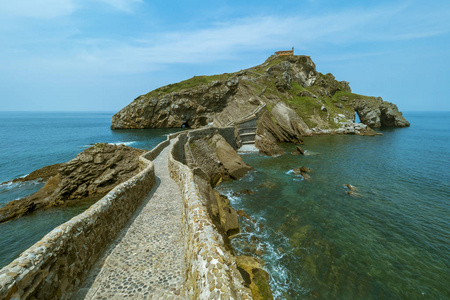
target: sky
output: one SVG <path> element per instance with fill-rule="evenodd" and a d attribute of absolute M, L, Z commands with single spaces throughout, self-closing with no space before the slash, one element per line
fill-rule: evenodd
<path fill-rule="evenodd" d="M 77 0 L 16 0 L 0 2 L 0 111 L 118 111 L 137 97 L 161 86 L 187 79 L 197 75 L 208 75 L 234 72 L 260 64 L 275 51 L 295 48 L 295 55 L 311 55 L 319 72 L 334 74 L 337 80 L 349 81 L 354 93 L 381 97 L 385 100 L 396 103 L 401 111 L 450 111 L 450 0 L 418 1 L 353 0 L 239 1 L 221 0 L 217 1 Z"/>

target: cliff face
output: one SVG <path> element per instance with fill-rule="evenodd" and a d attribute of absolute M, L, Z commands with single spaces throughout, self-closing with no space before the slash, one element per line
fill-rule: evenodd
<path fill-rule="evenodd" d="M 212 123 L 218 126 L 224 126 L 235 120 L 246 116 L 264 103 L 266 115 L 260 133 L 265 132 L 266 138 L 271 138 L 269 134 L 278 141 L 294 142 L 302 136 L 324 132 L 332 133 L 339 129 L 348 128 L 354 121 L 356 111 L 363 123 L 371 127 L 388 126 L 404 127 L 410 125 L 394 105 L 379 98 L 358 95 L 351 92 L 348 82 L 335 80 L 332 74 L 322 74 L 316 71 L 315 63 L 307 56 L 271 56 L 263 64 L 234 73 L 210 76 L 201 76 L 160 88 L 139 97 L 112 117 L 112 129 L 129 128 L 159 128 L 180 127 L 186 121 L 191 127 L 196 128 Z M 341 133 L 365 134 L 354 128 L 347 132 L 341 130 Z"/>

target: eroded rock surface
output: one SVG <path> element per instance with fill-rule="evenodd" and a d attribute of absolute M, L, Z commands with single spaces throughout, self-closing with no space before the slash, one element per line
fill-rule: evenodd
<path fill-rule="evenodd" d="M 192 149 L 192 153 L 197 164 L 210 179 L 212 186 L 216 186 L 223 180 L 239 179 L 252 169 L 249 165 L 246 164 L 231 145 L 219 134 L 215 134 L 213 135 L 204 137 L 200 139 L 192 140 L 190 143 L 190 148 Z"/>
<path fill-rule="evenodd" d="M 139 156 L 145 151 L 121 145 L 113 145 L 100 143 L 83 151 L 70 161 L 66 163 L 58 165 L 57 172 L 54 166 L 50 168 L 44 168 L 39 172 L 32 172 L 37 176 L 32 177 L 41 176 L 44 179 L 48 178 L 45 186 L 35 193 L 23 199 L 11 201 L 5 206 L 0 209 L 0 222 L 2 222 L 28 214 L 40 209 L 64 205 L 77 200 L 92 200 L 99 199 L 117 185 L 127 180 L 139 172 Z M 49 179 L 48 177 L 53 174 Z"/>
<path fill-rule="evenodd" d="M 352 105 L 353 105 L 360 118 L 361 122 L 371 127 L 379 127 L 383 126 L 394 127 L 405 127 L 410 126 L 410 123 L 404 118 L 402 114 L 398 109 L 396 105 L 392 103 L 384 101 L 381 97 L 365 97 L 363 98 L 356 98 L 352 101 Z"/>

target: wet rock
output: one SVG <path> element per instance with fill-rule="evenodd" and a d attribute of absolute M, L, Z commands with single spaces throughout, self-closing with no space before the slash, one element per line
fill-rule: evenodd
<path fill-rule="evenodd" d="M 269 274 L 263 270 L 263 261 L 257 258 L 249 256 L 236 256 L 235 258 L 238 269 L 243 277 L 247 285 L 251 290 L 253 299 L 273 299 L 269 284 Z"/>
<path fill-rule="evenodd" d="M 295 149 L 292 153 L 292 155 L 297 155 L 302 154 L 300 155 L 305 155 L 305 151 L 299 146 L 298 147 L 297 145 L 296 150 Z"/>
<path fill-rule="evenodd" d="M 258 222 L 251 217 L 243 210 L 238 210 L 237 213 L 239 217 L 243 217 L 247 219 L 253 223 L 255 224 Z"/>
<path fill-rule="evenodd" d="M 62 164 L 53 164 L 55 165 L 46 166 L 38 170 L 36 170 L 32 172 L 28 175 L 22 178 L 17 178 L 11 181 L 14 183 L 19 182 L 23 182 L 35 180 L 42 180 L 46 181 L 47 180 L 51 177 L 56 175 L 58 173 L 58 169 L 60 168 Z M 5 182 L 1 183 L 2 184 L 8 183 L 10 181 Z"/>
<path fill-rule="evenodd" d="M 312 171 L 310 168 L 303 166 L 300 168 L 300 171 L 304 173 L 308 173 Z"/>
<path fill-rule="evenodd" d="M 350 184 L 344 184 L 344 188 L 345 187 L 352 191 L 356 191 L 358 189 L 356 187 Z"/>
<path fill-rule="evenodd" d="M 71 202 L 85 200 L 98 200 L 117 185 L 127 180 L 139 172 L 139 157 L 145 151 L 121 145 L 97 144 L 76 155 L 77 157 L 66 163 L 60 164 L 56 174 L 55 173 L 55 165 L 39 170 L 30 174 L 38 174 L 44 177 L 54 174 L 47 181 L 44 187 L 30 196 L 23 199 L 12 201 L 0 209 L 0 222 L 2 222 L 28 214 L 40 209 L 70 204 Z"/>
<path fill-rule="evenodd" d="M 305 180 L 309 182 L 311 181 L 311 177 L 306 173 L 305 172 L 301 172 L 300 174 L 304 179 Z"/>
<path fill-rule="evenodd" d="M 255 194 L 254 193 L 252 190 L 246 189 L 242 189 L 240 192 L 240 194 L 251 195 Z"/>

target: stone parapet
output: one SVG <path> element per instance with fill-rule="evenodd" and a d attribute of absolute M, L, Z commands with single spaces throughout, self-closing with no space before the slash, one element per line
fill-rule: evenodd
<path fill-rule="evenodd" d="M 180 136 L 180 140 L 175 143 L 169 156 L 169 170 L 172 177 L 180 187 L 184 202 L 184 210 L 183 221 L 185 225 L 186 251 L 187 278 L 186 287 L 191 299 L 252 299 L 250 290 L 244 287 L 244 283 L 242 277 L 237 269 L 235 261 L 232 255 L 225 249 L 222 237 L 216 229 L 208 214 L 207 209 L 203 204 L 198 188 L 194 181 L 194 175 L 192 170 L 181 162 L 174 159 L 181 156 L 179 151 L 183 151 L 184 147 L 178 145 L 187 139 Z M 204 134 L 200 131 L 195 131 L 199 134 Z M 189 134 L 193 134 L 191 130 Z"/>
<path fill-rule="evenodd" d="M 174 138 L 179 134 L 175 134 L 170 136 L 151 151 L 144 153 L 139 159 L 140 172 L 129 180 L 117 186 L 101 199 L 84 212 L 65 223 L 57 227 L 45 236 L 41 240 L 25 251 L 14 261 L 0 270 L 0 299 L 69 299 L 92 267 L 107 245 L 114 240 L 119 232 L 129 221 L 145 197 L 151 190 L 155 184 L 155 172 L 152 160 L 170 143 L 170 139 Z"/>

